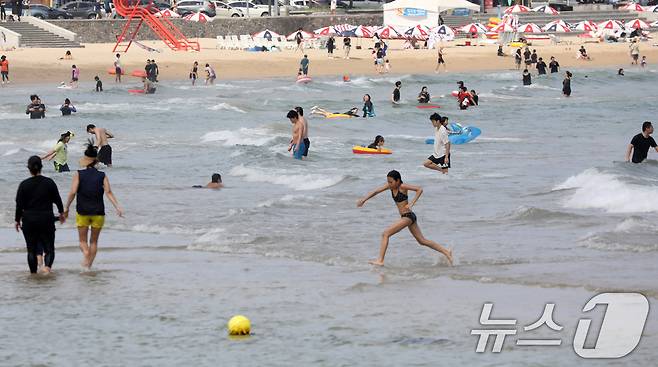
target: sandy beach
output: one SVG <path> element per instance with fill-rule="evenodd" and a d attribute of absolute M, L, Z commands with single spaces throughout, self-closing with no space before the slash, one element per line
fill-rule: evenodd
<path fill-rule="evenodd" d="M 177 80 L 186 79 L 193 62 L 198 61 L 202 66 L 208 62 L 217 70 L 219 79 L 251 79 L 295 76 L 301 56 L 300 51 L 284 50 L 280 52 L 248 52 L 240 50 L 217 50 L 215 39 L 201 39 L 202 50 L 198 52 L 175 52 L 169 49 L 160 41 L 144 41 L 143 43 L 162 52 L 149 52 L 134 45 L 122 58 L 123 65 L 129 71 L 143 69 L 146 59 L 155 58 L 160 68 L 160 80 Z M 91 81 L 96 74 L 108 83 L 111 79 L 107 72 L 113 61 L 112 44 L 87 44 L 81 49 L 72 49 L 74 60 L 60 60 L 66 50 L 60 49 L 22 49 L 4 52 L 10 62 L 10 71 L 13 83 L 59 82 L 69 80 L 71 64 L 76 64 L 81 70 L 81 81 Z M 531 49 L 536 49 L 540 57 L 549 58 L 555 56 L 563 68 L 630 67 L 628 43 L 596 43 L 590 39 L 563 36 L 561 45 L 552 45 L 548 40 L 532 41 Z M 514 68 L 513 53 L 515 49 L 505 48 L 506 57 L 496 57 L 497 45 L 457 46 L 465 40 L 445 42 L 445 56 L 448 72 L 510 70 Z M 354 44 L 363 46 L 360 50 L 353 47 L 349 61 L 342 58 L 343 52 L 342 47 L 335 51 L 336 59 L 328 58 L 326 50 L 306 50 L 311 61 L 310 72 L 314 76 L 375 75 L 371 53 L 368 47 L 372 47 L 372 40 L 356 40 Z M 402 41 L 390 41 L 389 56 L 392 74 L 425 74 L 434 72 L 437 50 L 402 50 Z M 640 44 L 641 55 L 646 55 L 650 66 L 658 57 L 658 48 L 653 47 L 651 41 Z M 585 61 L 576 59 L 576 51 L 583 43 L 593 60 Z"/>

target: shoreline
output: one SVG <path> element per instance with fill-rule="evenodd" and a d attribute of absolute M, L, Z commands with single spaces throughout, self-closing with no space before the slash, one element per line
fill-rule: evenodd
<path fill-rule="evenodd" d="M 160 69 L 160 80 L 173 81 L 186 80 L 193 62 L 199 61 L 199 82 L 203 85 L 203 68 L 206 62 L 215 68 L 219 80 L 248 80 L 286 78 L 294 80 L 302 53 L 289 50 L 278 52 L 249 52 L 241 50 L 218 50 L 213 47 L 215 40 L 202 38 L 202 51 L 191 53 L 176 52 L 162 49 L 163 45 L 160 41 L 143 41 L 147 46 L 161 49 L 161 53 L 150 53 L 135 46 L 120 58 L 126 71 L 126 81 L 140 81 L 128 75 L 134 70 L 143 70 L 146 59 L 155 59 Z M 59 60 L 66 49 L 22 49 L 4 52 L 9 61 L 11 84 L 22 85 L 69 82 L 71 65 L 76 64 L 81 70 L 80 82 L 92 82 L 95 75 L 99 76 L 106 86 L 114 83 L 114 77 L 106 72 L 111 68 L 114 57 L 111 51 L 112 44 L 86 44 L 84 49 L 72 49 L 74 60 Z M 328 58 L 326 50 L 311 49 L 304 52 L 310 56 L 310 76 L 355 76 L 429 74 L 435 74 L 437 50 L 401 50 L 402 41 L 391 41 L 388 58 L 391 62 L 391 71 L 387 74 L 380 74 L 375 71 L 370 53 L 370 41 L 359 40 L 363 48 L 359 50 L 352 49 L 349 61 L 342 58 L 343 50 L 339 48 L 335 51 L 336 58 Z M 576 37 L 564 38 L 566 44 L 552 45 L 547 41 L 535 41 L 529 49 L 537 49 L 538 54 L 547 61 L 552 56 L 556 57 L 562 70 L 588 68 L 632 68 L 627 43 L 590 43 L 584 44 L 593 59 L 589 61 L 577 60 L 575 55 L 583 40 Z M 441 70 L 440 74 L 475 71 L 480 72 L 515 71 L 513 53 L 515 48 L 505 47 L 506 57 L 496 56 L 497 45 L 458 46 L 453 42 L 446 42 L 443 53 L 447 63 L 447 72 Z M 649 68 L 658 58 L 658 49 L 645 42 L 640 47 L 641 55 L 647 56 Z"/>

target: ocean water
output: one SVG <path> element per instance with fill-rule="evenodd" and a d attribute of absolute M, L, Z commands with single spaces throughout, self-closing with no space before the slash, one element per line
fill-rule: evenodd
<path fill-rule="evenodd" d="M 623 79 L 610 70 L 574 70 L 572 98 L 561 97 L 561 75 L 534 79 L 534 86 L 522 88 L 518 72 L 357 77 L 347 84 L 335 78 L 319 78 L 305 86 L 283 79 L 260 81 L 223 81 L 212 87 L 192 87 L 186 82 L 162 82 L 154 96 L 128 95 L 129 82 L 118 87 L 107 80 L 104 94 L 91 93 L 92 85 L 83 83 L 77 90 L 60 90 L 55 85 L 22 86 L 0 89 L 0 296 L 1 365 L 209 365 L 223 362 L 228 365 L 423 366 L 449 365 L 526 366 L 582 365 L 592 361 L 580 359 L 570 346 L 581 309 L 590 297 L 604 291 L 642 292 L 654 305 L 658 294 L 656 262 L 658 258 L 658 155 L 650 152 L 648 162 L 638 165 L 623 164 L 626 146 L 645 121 L 655 118 L 658 74 L 651 70 L 629 70 Z M 24 241 L 12 228 L 15 190 L 28 173 L 24 165 L 29 155 L 45 153 L 65 130 L 77 133 L 69 146 L 69 166 L 76 167 L 87 138 L 84 129 L 89 122 L 113 131 L 114 168 L 105 170 L 127 215 L 119 219 L 109 205 L 95 272 L 80 275 L 76 231 L 70 222 L 58 227 L 56 274 L 45 279 L 26 275 Z M 553 302 L 565 325 L 562 347 L 516 347 L 510 342 L 500 354 L 475 354 L 476 337 L 469 332 L 477 326 L 483 302 L 494 301 L 500 313 L 530 323 L 538 319 L 545 303 Z M 425 191 L 414 208 L 424 235 L 453 249 L 457 265 L 449 268 L 440 255 L 418 245 L 405 229 L 391 239 L 384 269 L 374 269 L 366 263 L 377 256 L 381 232 L 400 216 L 386 191 L 357 210 L 356 200 L 386 181 L 386 172 L 399 169 L 405 182 L 422 186 Z M 453 147 L 450 174 L 445 176 L 421 167 L 433 149 L 423 141 L 433 133 L 428 117 L 434 111 L 415 108 L 415 96 L 426 84 L 440 113 L 461 124 L 480 127 L 482 135 L 471 143 Z M 286 150 L 292 126 L 284 115 L 296 105 L 306 108 L 312 145 L 308 160 L 295 162 Z M 610 365 L 655 365 L 658 325 L 652 313 L 639 347 L 625 359 L 591 363 Z M 309 116 L 312 105 L 338 112 L 361 106 L 364 93 L 372 95 L 377 118 L 330 120 Z M 224 326 L 230 316 L 241 312 L 252 319 L 254 335 L 246 340 L 228 340 Z M 450 94 L 459 79 L 480 94 L 480 106 L 461 112 Z M 370 143 L 377 134 L 385 137 L 391 156 L 352 155 L 351 146 Z M 24 111 L 31 93 L 38 93 L 49 108 L 46 120 L 29 120 Z M 192 185 L 206 183 L 213 172 L 221 172 L 226 188 L 218 191 L 192 189 Z M 70 187 L 71 174 L 56 174 L 48 163 L 43 173 L 54 178 L 64 199 Z M 68 96 L 80 111 L 76 116 L 61 118 L 56 107 Z M 389 101 L 395 80 L 402 80 L 404 105 L 392 107 Z"/>

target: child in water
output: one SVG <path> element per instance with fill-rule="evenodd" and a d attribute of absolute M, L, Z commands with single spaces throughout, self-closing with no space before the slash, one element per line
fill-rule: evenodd
<path fill-rule="evenodd" d="M 373 117 L 375 116 L 373 103 L 372 104 L 371 98 L 369 94 L 365 94 L 363 98 L 364 103 L 363 110 L 363 118 L 369 117 Z"/>
<path fill-rule="evenodd" d="M 380 135 L 377 135 L 374 140 L 375 141 L 366 147 L 372 149 L 377 149 L 379 152 L 382 149 L 385 141 L 384 137 Z"/>

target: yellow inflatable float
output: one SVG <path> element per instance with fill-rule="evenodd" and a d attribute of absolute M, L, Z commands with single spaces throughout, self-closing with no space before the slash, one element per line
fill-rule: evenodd
<path fill-rule="evenodd" d="M 383 148 L 379 150 L 362 146 L 353 146 L 352 150 L 354 154 L 392 154 L 392 151 L 388 149 Z"/>
<path fill-rule="evenodd" d="M 340 113 L 333 113 L 325 116 L 326 118 L 331 119 L 350 118 L 357 117 L 352 115 Z"/>

